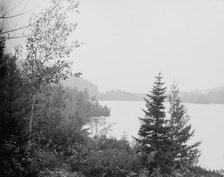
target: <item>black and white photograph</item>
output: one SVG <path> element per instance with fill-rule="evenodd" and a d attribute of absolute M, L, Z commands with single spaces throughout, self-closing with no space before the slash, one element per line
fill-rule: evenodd
<path fill-rule="evenodd" d="M 0 177 L 224 177 L 224 16 L 224 0 L 62 0 L 0 0 Z"/>

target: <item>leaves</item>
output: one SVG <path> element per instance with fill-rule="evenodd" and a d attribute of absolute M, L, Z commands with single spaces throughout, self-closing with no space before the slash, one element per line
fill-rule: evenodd
<path fill-rule="evenodd" d="M 23 66 L 24 76 L 26 80 L 30 82 L 30 87 L 33 91 L 35 93 L 47 85 L 52 84 L 59 83 L 59 80 L 66 79 L 70 71 L 71 66 L 72 62 L 68 60 L 74 48 L 78 46 L 77 43 L 79 42 L 69 42 L 69 38 L 72 32 L 76 29 L 77 25 L 76 23 L 69 19 L 69 15 L 78 13 L 77 12 L 78 3 L 76 1 L 64 0 L 60 0 L 56 1 L 52 0 L 50 6 L 46 9 L 30 18 L 30 26 L 27 31 L 26 44 L 25 60 L 23 62 Z"/>

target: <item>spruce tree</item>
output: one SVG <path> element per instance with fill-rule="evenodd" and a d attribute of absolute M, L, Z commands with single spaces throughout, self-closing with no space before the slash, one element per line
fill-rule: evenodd
<path fill-rule="evenodd" d="M 142 124 L 138 133 L 141 138 L 137 139 L 140 146 L 140 151 L 142 155 L 143 159 L 143 163 L 146 168 L 152 175 L 154 171 L 160 171 L 163 175 L 167 175 L 171 174 L 174 164 L 172 157 L 172 142 L 169 136 L 170 132 L 170 127 L 167 127 L 168 121 L 165 117 L 165 108 L 164 104 L 166 97 L 166 87 L 164 87 L 164 82 L 162 82 L 162 77 L 159 72 L 159 76 L 155 77 L 156 79 L 152 90 L 150 94 L 146 94 L 147 98 L 144 99 L 146 103 L 146 109 L 144 110 L 145 116 L 144 118 L 139 118 Z"/>
<path fill-rule="evenodd" d="M 199 144 L 200 146 L 200 141 L 192 145 L 188 145 L 188 142 L 193 135 L 194 135 L 194 131 L 191 126 L 188 122 L 189 120 L 189 116 L 188 116 L 186 107 L 181 103 L 181 100 L 179 94 L 179 90 L 176 85 L 177 84 L 173 84 L 169 95 L 168 98 L 170 105 L 169 111 L 168 111 L 170 115 L 170 120 L 169 124 L 171 128 L 171 136 L 173 143 L 175 146 L 175 148 L 173 152 L 173 156 L 175 160 L 177 167 L 189 166 L 196 164 L 200 155 L 198 148 Z"/>

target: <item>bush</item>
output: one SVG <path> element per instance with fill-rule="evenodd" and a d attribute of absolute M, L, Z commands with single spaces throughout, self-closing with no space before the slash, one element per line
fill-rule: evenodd
<path fill-rule="evenodd" d="M 135 151 L 135 150 L 131 148 L 127 140 L 117 140 L 113 138 L 100 137 L 99 139 L 95 139 L 90 146 L 89 150 L 86 154 L 86 158 L 85 162 L 81 165 L 79 170 L 85 175 L 88 177 L 109 176 L 125 176 L 125 177 L 130 174 L 135 174 L 140 168 L 140 162 L 139 157 Z"/>

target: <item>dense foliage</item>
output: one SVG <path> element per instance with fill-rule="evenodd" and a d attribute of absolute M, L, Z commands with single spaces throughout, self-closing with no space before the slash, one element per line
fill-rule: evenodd
<path fill-rule="evenodd" d="M 152 173 L 156 169 L 160 169 L 162 174 L 171 174 L 173 170 L 174 163 L 171 152 L 173 151 L 172 142 L 169 136 L 170 128 L 167 124 L 167 120 L 165 116 L 165 111 L 164 102 L 166 98 L 165 91 L 166 93 L 166 87 L 163 86 L 162 78 L 160 74 L 156 77 L 156 81 L 151 94 L 147 94 L 148 99 L 145 98 L 146 104 L 145 117 L 140 119 L 142 122 L 139 132 L 140 139 L 137 139 L 140 145 L 140 150 L 143 155 L 143 162 L 145 167 Z"/>
<path fill-rule="evenodd" d="M 200 142 L 195 143 L 191 145 L 190 146 L 188 142 L 193 135 L 194 135 L 194 131 L 192 129 L 190 124 L 188 124 L 189 118 L 186 107 L 182 104 L 179 95 L 179 90 L 175 84 L 173 84 L 171 88 L 170 95 L 169 93 L 168 100 L 170 105 L 169 114 L 170 116 L 169 125 L 171 128 L 171 138 L 174 145 L 174 147 L 173 156 L 176 164 L 179 168 L 182 166 L 186 166 L 193 165 L 197 164 L 200 153 L 198 147 L 200 144 Z"/>
<path fill-rule="evenodd" d="M 26 168 L 29 164 L 27 156 L 28 156 L 28 150 L 26 149 L 26 145 L 28 141 L 27 122 L 27 118 L 29 106 L 27 105 L 28 101 L 23 90 L 23 83 L 18 69 L 15 62 L 15 57 L 13 57 L 8 55 L 3 57 L 2 59 L 7 69 L 4 76 L 0 81 L 1 88 L 0 93 L 1 100 L 0 105 L 0 113 L 1 117 L 0 122 L 0 149 L 1 159 L 0 157 L 1 174 L 4 174 L 4 176 L 23 176 L 26 172 Z"/>

